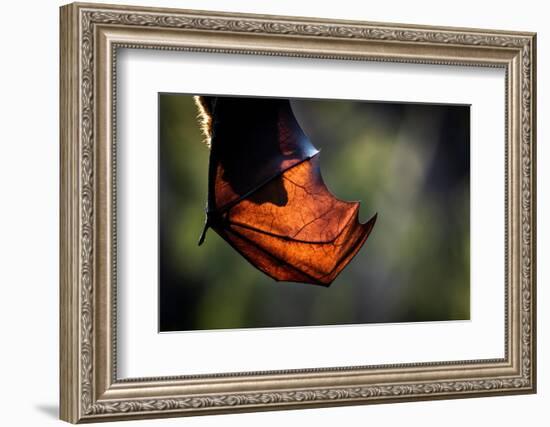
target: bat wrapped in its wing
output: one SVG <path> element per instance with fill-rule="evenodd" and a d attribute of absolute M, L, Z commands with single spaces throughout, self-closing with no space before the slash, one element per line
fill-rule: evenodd
<path fill-rule="evenodd" d="M 371 232 L 377 216 L 362 225 L 358 220 L 359 203 L 340 201 L 332 195 L 322 180 L 319 164 L 319 153 L 301 129 L 293 114 L 288 100 L 272 99 L 216 97 L 197 97 L 210 142 L 209 188 L 206 225 L 199 243 L 204 241 L 206 230 L 211 227 L 254 266 L 276 280 L 308 283 L 328 286 L 359 251 Z"/>

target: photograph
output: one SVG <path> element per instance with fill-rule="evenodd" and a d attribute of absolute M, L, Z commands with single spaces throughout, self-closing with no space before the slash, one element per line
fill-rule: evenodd
<path fill-rule="evenodd" d="M 159 93 L 159 332 L 223 329 L 464 320 L 470 319 L 470 105 L 402 103 L 355 100 L 301 99 Z"/>

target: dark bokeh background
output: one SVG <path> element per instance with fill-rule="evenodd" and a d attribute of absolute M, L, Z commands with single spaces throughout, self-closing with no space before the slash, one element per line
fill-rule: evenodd
<path fill-rule="evenodd" d="M 197 241 L 204 223 L 204 210 L 207 196 L 208 150 L 196 119 L 197 113 L 192 97 L 188 95 L 161 94 L 159 122 L 160 196 L 159 311 L 160 331 L 343 324 L 382 322 L 405 322 L 470 319 L 469 163 L 469 106 L 313 100 L 291 100 L 294 112 L 303 129 L 316 147 L 321 149 L 321 169 L 327 185 L 339 199 L 361 201 L 361 219 L 365 220 L 378 213 L 377 223 L 365 246 L 329 288 L 303 284 L 276 282 L 255 269 L 216 234 L 210 230 L 204 245 L 197 247 Z"/>

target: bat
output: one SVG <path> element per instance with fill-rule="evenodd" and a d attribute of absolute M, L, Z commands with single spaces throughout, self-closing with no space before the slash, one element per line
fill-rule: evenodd
<path fill-rule="evenodd" d="M 302 130 L 293 113 L 289 100 L 283 99 L 199 96 L 195 98 L 204 132 L 210 147 L 208 178 L 208 194 L 205 225 L 199 240 L 199 246 L 204 242 L 207 230 L 211 228 L 255 267 L 275 280 L 329 286 L 362 247 L 374 227 L 376 215 L 363 224 L 358 220 L 359 202 L 342 201 L 333 196 L 324 183 L 320 172 L 319 153 Z"/>

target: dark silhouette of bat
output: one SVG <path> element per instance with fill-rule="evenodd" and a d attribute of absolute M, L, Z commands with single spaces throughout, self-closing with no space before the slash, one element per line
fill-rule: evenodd
<path fill-rule="evenodd" d="M 376 215 L 363 225 L 358 220 L 359 202 L 344 202 L 334 197 L 322 181 L 319 164 L 319 152 L 303 132 L 293 114 L 289 99 L 215 97 L 195 97 L 210 146 L 208 197 L 205 227 L 199 240 L 199 245 L 203 243 L 208 228 L 212 228 L 237 251 L 254 266 L 277 281 L 299 282 L 329 286 L 360 249 L 372 230 L 376 220 Z"/>

